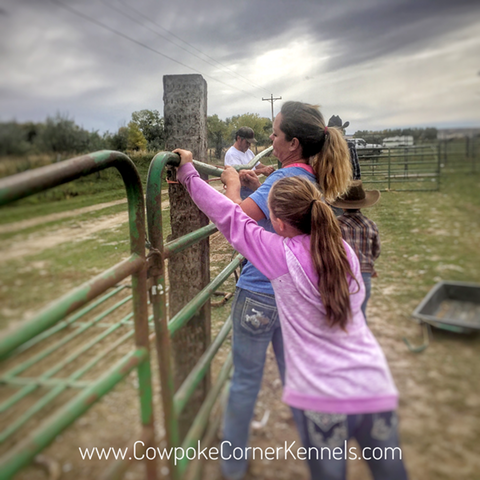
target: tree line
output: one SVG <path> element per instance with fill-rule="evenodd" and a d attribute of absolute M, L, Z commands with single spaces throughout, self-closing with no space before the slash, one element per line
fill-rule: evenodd
<path fill-rule="evenodd" d="M 48 116 L 44 122 L 29 122 L 19 123 L 15 121 L 5 122 L 0 122 L 0 156 L 23 156 L 33 154 L 55 154 L 63 156 L 74 154 L 82 154 L 105 149 L 115 150 L 128 153 L 133 151 L 156 152 L 165 149 L 165 137 L 164 120 L 157 110 L 140 110 L 132 113 L 131 119 L 127 125 L 121 127 L 115 132 L 106 132 L 101 134 L 97 131 L 89 131 L 76 124 L 74 120 L 67 115 L 58 113 L 53 116 Z M 223 150 L 233 144 L 235 131 L 242 126 L 248 126 L 253 129 L 259 145 L 267 145 L 273 124 L 270 119 L 261 117 L 257 114 L 247 113 L 222 120 L 216 115 L 207 117 L 208 140 L 209 148 L 214 149 L 216 158 L 222 158 Z"/>
<path fill-rule="evenodd" d="M 63 157 L 74 154 L 82 154 L 105 149 L 120 151 L 126 153 L 134 151 L 157 152 L 165 149 L 165 137 L 164 120 L 157 110 L 146 110 L 134 111 L 128 124 L 119 128 L 116 132 L 106 132 L 101 134 L 97 131 L 88 131 L 78 125 L 69 116 L 58 113 L 39 123 L 31 122 L 19 123 L 15 121 L 0 122 L 0 156 L 24 156 L 32 154 L 56 154 Z M 214 150 L 215 158 L 222 159 L 225 149 L 233 144 L 235 131 L 243 125 L 253 128 L 259 146 L 270 145 L 269 137 L 272 130 L 271 119 L 259 116 L 258 114 L 247 113 L 222 120 L 216 114 L 207 117 L 208 147 Z M 436 141 L 437 135 L 437 128 L 408 128 L 406 129 L 390 129 L 379 131 L 359 130 L 353 136 L 365 139 L 369 143 L 381 143 L 385 137 L 409 135 L 413 136 L 416 143 Z"/>
<path fill-rule="evenodd" d="M 412 136 L 415 144 L 422 143 L 431 143 L 436 141 L 438 132 L 436 128 L 432 127 L 428 127 L 426 128 L 415 128 L 393 129 L 387 129 L 379 131 L 361 130 L 355 132 L 354 137 L 357 138 L 363 138 L 367 143 L 374 144 L 381 144 L 385 138 L 399 136 Z"/>
<path fill-rule="evenodd" d="M 102 134 L 97 131 L 89 131 L 76 124 L 74 120 L 65 115 L 58 113 L 54 116 L 48 116 L 45 122 L 30 122 L 20 123 L 13 121 L 0 123 L 0 156 L 22 156 L 30 154 L 58 154 L 63 155 L 87 153 L 104 149 L 118 150 L 123 152 L 141 150 L 158 150 L 164 147 L 164 133 L 163 120 L 157 111 L 144 110 L 137 112 L 133 112 L 131 121 L 126 126 L 122 126 L 114 133 L 108 131 Z"/>

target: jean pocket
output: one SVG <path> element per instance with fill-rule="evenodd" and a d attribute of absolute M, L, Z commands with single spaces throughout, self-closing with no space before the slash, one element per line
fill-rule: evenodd
<path fill-rule="evenodd" d="M 244 303 L 241 316 L 241 326 L 247 331 L 252 334 L 260 334 L 269 332 L 274 326 L 278 316 L 276 306 L 269 305 L 247 297 Z"/>
<path fill-rule="evenodd" d="M 398 419 L 395 411 L 391 412 L 384 412 L 375 414 L 372 414 L 372 429 L 370 434 L 373 439 L 381 441 L 385 441 L 389 440 L 392 436 L 397 431 Z"/>
<path fill-rule="evenodd" d="M 348 422 L 346 414 L 328 414 L 311 411 L 304 411 L 309 441 L 312 445 L 319 448 L 324 447 L 333 448 L 342 446 L 346 439 L 348 441 Z"/>

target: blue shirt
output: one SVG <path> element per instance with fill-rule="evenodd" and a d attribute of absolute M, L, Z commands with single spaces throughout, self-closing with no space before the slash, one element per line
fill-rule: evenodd
<path fill-rule="evenodd" d="M 269 175 L 265 181 L 249 198 L 253 200 L 262 211 L 266 218 L 259 221 L 258 224 L 270 232 L 275 232 L 270 220 L 270 216 L 268 206 L 268 195 L 273 184 L 278 180 L 287 177 L 300 176 L 304 176 L 316 184 L 316 177 L 301 167 L 286 167 L 278 170 Z M 237 287 L 259 293 L 274 294 L 270 281 L 256 268 L 249 261 L 243 266 L 241 275 L 237 283 Z"/>

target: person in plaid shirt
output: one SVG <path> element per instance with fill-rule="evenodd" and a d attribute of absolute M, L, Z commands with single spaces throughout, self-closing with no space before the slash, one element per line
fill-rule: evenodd
<path fill-rule="evenodd" d="M 381 247 L 378 229 L 375 223 L 362 214 L 360 209 L 374 205 L 380 199 L 380 193 L 378 190 L 364 191 L 361 180 L 354 180 L 351 184 L 350 188 L 346 195 L 342 196 L 330 205 L 343 209 L 343 214 L 337 217 L 343 238 L 352 248 L 358 256 L 362 276 L 365 286 L 365 298 L 361 308 L 366 319 L 366 312 L 367 304 L 371 291 L 371 278 L 377 276 L 374 266 L 374 263 L 380 254 Z"/>

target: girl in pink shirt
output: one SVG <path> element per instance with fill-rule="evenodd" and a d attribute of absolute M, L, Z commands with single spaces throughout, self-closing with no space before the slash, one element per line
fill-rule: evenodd
<path fill-rule="evenodd" d="M 365 458 L 375 479 L 404 480 L 407 476 L 402 460 L 397 431 L 397 418 L 395 412 L 398 402 L 398 395 L 383 352 L 365 322 L 361 307 L 365 294 L 358 258 L 342 237 L 333 212 L 324 202 L 317 185 L 302 177 L 287 177 L 276 182 L 271 189 L 268 201 L 271 219 L 276 234 L 265 230 L 243 212 L 242 208 L 215 190 L 200 178 L 193 165 L 191 152 L 177 149 L 181 161 L 177 179 L 186 187 L 195 203 L 215 224 L 237 251 L 249 259 L 272 283 L 282 326 L 285 347 L 286 377 L 283 400 L 299 411 L 297 421 L 312 477 L 316 479 L 345 479 L 347 458 Z M 354 436 L 362 450 L 347 449 L 347 440 Z"/>

